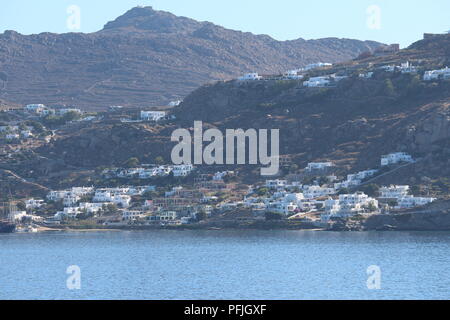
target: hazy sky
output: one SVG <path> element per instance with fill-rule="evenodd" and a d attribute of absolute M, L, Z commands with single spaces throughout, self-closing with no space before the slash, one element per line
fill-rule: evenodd
<path fill-rule="evenodd" d="M 107 0 L 1 0 L 0 10 L 0 31 L 13 30 L 26 34 L 45 32 L 93 32 L 101 29 L 106 22 L 114 19 L 136 5 L 151 5 L 154 9 L 163 10 L 202 21 L 210 21 L 228 28 L 262 34 L 267 34 L 278 40 L 286 40 L 299 38 L 312 39 L 326 37 L 341 37 L 379 41 L 387 43 L 399 43 L 404 47 L 421 38 L 424 32 L 443 32 L 450 29 L 450 0 L 322 0 L 159 0 Z M 72 5 L 76 5 L 80 11 L 79 24 L 67 23 L 70 16 L 67 9 Z"/>

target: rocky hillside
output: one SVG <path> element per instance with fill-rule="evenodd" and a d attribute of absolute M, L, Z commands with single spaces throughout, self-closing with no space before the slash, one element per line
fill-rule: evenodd
<path fill-rule="evenodd" d="M 245 72 L 274 73 L 319 61 L 334 62 L 345 61 L 380 45 L 376 42 L 331 38 L 312 40 L 277 41 L 265 35 L 257 35 L 226 29 L 208 22 L 201 22 L 145 7 L 136 7 L 116 19 L 106 24 L 103 30 L 87 34 L 82 33 L 22 35 L 13 31 L 7 31 L 0 35 L 0 99 L 21 103 L 71 104 L 87 109 L 100 109 L 112 105 L 152 105 L 165 104 L 170 100 L 183 97 L 199 86 L 212 80 L 233 78 Z"/>
<path fill-rule="evenodd" d="M 403 182 L 412 183 L 409 179 L 419 181 L 425 177 L 450 177 L 450 81 L 432 82 L 421 81 L 422 71 L 445 66 L 450 60 L 450 34 L 429 40 L 423 40 L 393 55 L 351 61 L 337 65 L 334 69 L 321 72 L 346 74 L 350 77 L 343 80 L 334 88 L 304 88 L 300 81 L 290 81 L 222 82 L 202 87 L 192 93 L 176 111 L 177 116 L 184 126 L 192 126 L 193 120 L 201 120 L 222 129 L 229 128 L 279 128 L 281 137 L 280 145 L 281 153 L 293 155 L 297 164 L 302 168 L 307 162 L 328 159 L 353 170 L 378 167 L 381 155 L 397 151 L 406 151 L 421 159 L 416 164 L 400 170 L 381 183 Z M 390 73 L 379 70 L 378 66 L 389 64 L 398 65 L 407 60 L 420 67 L 419 74 Z M 359 78 L 359 73 L 375 69 L 372 79 Z"/>
<path fill-rule="evenodd" d="M 450 176 L 450 82 L 423 82 L 420 75 L 376 71 L 372 79 L 361 79 L 350 70 L 364 70 L 366 61 L 349 63 L 349 78 L 343 80 L 334 88 L 304 88 L 300 81 L 262 81 L 248 82 L 228 81 L 202 86 L 187 97 L 181 105 L 173 110 L 178 119 L 163 125 L 104 123 L 85 124 L 83 128 L 67 128 L 59 132 L 57 139 L 38 151 L 45 156 L 59 159 L 67 165 L 92 168 L 103 165 L 118 165 L 130 157 L 137 157 L 143 162 L 152 162 L 158 155 L 170 160 L 170 152 L 173 145 L 170 141 L 170 133 L 178 127 L 192 128 L 194 120 L 202 120 L 205 126 L 215 126 L 223 130 L 227 128 L 280 128 L 280 153 L 292 155 L 296 164 L 301 168 L 308 162 L 328 159 L 349 170 L 373 168 L 379 165 L 380 155 L 397 151 L 406 151 L 421 159 L 417 164 L 398 170 L 395 180 L 399 182 L 412 178 Z M 412 50 L 418 55 L 417 49 L 407 49 L 394 56 L 386 56 L 385 60 L 399 63 Z M 425 69 L 441 63 L 442 56 L 428 61 Z M 393 183 L 388 179 L 379 183 Z"/>

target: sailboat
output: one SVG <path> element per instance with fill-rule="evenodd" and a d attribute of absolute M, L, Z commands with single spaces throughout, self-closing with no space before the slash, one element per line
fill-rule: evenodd
<path fill-rule="evenodd" d="M 4 211 L 2 216 L 0 216 L 0 233 L 12 233 L 16 230 L 16 225 L 13 217 L 14 207 L 11 201 L 9 201 L 7 206 L 3 206 Z"/>

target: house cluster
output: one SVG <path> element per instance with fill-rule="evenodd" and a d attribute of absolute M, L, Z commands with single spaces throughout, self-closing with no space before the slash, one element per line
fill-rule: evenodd
<path fill-rule="evenodd" d="M 436 198 L 428 197 L 416 197 L 409 194 L 409 185 L 391 185 L 389 186 L 385 186 L 380 189 L 380 199 L 387 201 L 392 201 L 396 202 L 395 208 L 400 209 L 416 207 L 425 205 L 430 203 L 436 200 Z"/>
<path fill-rule="evenodd" d="M 381 166 L 385 166 L 399 163 L 403 162 L 408 163 L 412 163 L 415 161 L 412 157 L 412 156 L 404 152 L 397 152 L 395 153 L 391 153 L 387 155 L 383 155 L 381 158 Z"/>
<path fill-rule="evenodd" d="M 441 80 L 449 80 L 450 78 L 450 68 L 446 67 L 442 69 L 425 71 L 423 78 L 424 81 L 430 81 L 443 79 Z"/>
<path fill-rule="evenodd" d="M 334 184 L 334 188 L 337 190 L 347 188 L 355 187 L 361 184 L 364 180 L 373 176 L 379 171 L 375 169 L 369 169 L 371 170 L 366 170 L 353 174 L 348 174 L 346 180 L 339 182 L 338 182 Z"/>
<path fill-rule="evenodd" d="M 394 65 L 385 65 L 378 68 L 386 72 L 393 72 L 398 71 L 405 74 L 408 73 L 416 73 L 418 72 L 418 68 L 417 67 L 412 65 L 409 61 L 405 61 L 407 62 L 402 63 L 398 66 Z"/>
<path fill-rule="evenodd" d="M 378 202 L 375 198 L 370 197 L 362 192 L 357 192 L 352 194 L 340 194 L 337 198 L 333 199 L 331 197 L 324 201 L 323 207 L 324 211 L 320 216 L 322 222 L 328 222 L 334 218 L 346 218 L 351 217 L 357 215 L 361 215 L 379 213 Z"/>
<path fill-rule="evenodd" d="M 272 212 L 287 215 L 295 215 L 318 214 L 322 212 L 326 201 L 331 196 L 336 194 L 337 190 L 331 185 L 325 184 L 320 186 L 318 183 L 310 185 L 303 185 L 298 181 L 278 180 L 267 180 L 264 186 L 270 191 L 265 195 L 258 195 L 258 188 L 252 188 L 244 199 L 243 206 L 259 213 Z"/>
<path fill-rule="evenodd" d="M 166 112 L 164 111 L 147 111 L 141 110 L 140 113 L 140 119 L 144 121 L 154 121 L 156 122 L 162 120 L 166 118 Z"/>
<path fill-rule="evenodd" d="M 194 166 L 190 164 L 182 164 L 180 165 L 149 165 L 148 167 L 128 168 L 117 168 L 107 169 L 103 170 L 102 175 L 107 178 L 131 178 L 148 179 L 158 177 L 162 177 L 167 176 L 172 173 L 174 177 L 185 177 L 191 174 L 194 169 Z"/>
<path fill-rule="evenodd" d="M 315 63 L 309 64 L 302 68 L 294 69 L 286 71 L 280 75 L 276 76 L 271 75 L 269 76 L 263 76 L 256 73 L 247 73 L 237 79 L 240 81 L 244 81 L 267 80 L 300 80 L 304 78 L 306 72 L 313 70 L 329 67 L 333 65 L 330 63 L 317 62 L 319 63 Z"/>
<path fill-rule="evenodd" d="M 45 117 L 49 115 L 53 115 L 62 116 L 70 112 L 71 112 L 79 114 L 83 114 L 81 110 L 77 108 L 72 108 L 62 107 L 56 108 L 48 107 L 43 104 L 29 104 L 24 107 L 25 111 L 39 116 L 41 117 Z"/>
<path fill-rule="evenodd" d="M 450 80 L 450 68 L 446 67 L 445 68 L 434 70 L 428 70 L 424 72 L 423 76 L 423 80 L 425 81 Z M 394 65 L 385 65 L 378 68 L 387 72 L 391 72 L 398 71 L 405 74 L 410 73 L 418 73 L 419 71 L 418 67 L 413 65 L 408 61 L 404 62 L 406 63 L 402 63 L 398 66 Z M 373 76 L 373 72 L 369 72 L 365 74 L 360 74 L 360 77 L 365 78 L 369 78 Z"/>
<path fill-rule="evenodd" d="M 2 138 L 8 141 L 9 141 L 32 138 L 33 136 L 33 128 L 29 126 L 17 125 L 9 125 L 5 126 L 0 126 L 0 138 Z"/>
<path fill-rule="evenodd" d="M 286 180 L 281 179 L 267 180 L 263 186 L 259 187 L 252 187 L 241 203 L 235 203 L 251 210 L 255 213 L 262 212 L 272 212 L 290 216 L 303 217 L 314 215 L 322 222 L 327 222 L 335 218 L 345 218 L 357 215 L 367 215 L 381 212 L 379 202 L 390 204 L 393 209 L 408 208 L 425 205 L 435 200 L 434 198 L 416 197 L 408 194 L 409 186 L 398 186 L 382 187 L 379 191 L 380 195 L 376 198 L 370 197 L 362 192 L 356 192 L 352 193 L 346 189 L 357 187 L 373 177 L 378 173 L 378 169 L 370 169 L 354 173 L 348 174 L 345 179 L 340 181 L 333 175 L 326 176 L 326 179 L 316 179 L 310 184 L 302 184 L 299 178 L 293 175 L 294 179 Z M 310 162 L 303 171 L 307 174 L 313 173 L 330 174 L 334 166 L 333 162 Z M 397 152 L 382 157 L 382 165 L 402 163 L 411 163 L 415 161 L 410 155 L 403 152 Z M 260 194 L 261 187 L 265 188 L 269 191 L 265 194 Z M 394 205 L 387 200 L 397 200 Z M 390 208 L 384 205 L 383 209 Z"/>
<path fill-rule="evenodd" d="M 85 187 L 76 187 L 66 190 L 52 190 L 47 194 L 46 199 L 49 202 L 62 202 L 64 209 L 55 214 L 54 219 L 58 221 L 65 219 L 76 219 L 78 215 L 83 214 L 94 216 L 98 215 L 101 211 L 105 211 L 109 205 L 114 205 L 118 208 L 124 209 L 130 207 L 132 201 L 132 197 L 141 195 L 146 192 L 155 190 L 155 186 L 128 186 L 126 187 L 103 188 Z M 41 207 L 46 202 L 43 200 L 30 199 L 26 201 L 27 209 L 35 209 Z"/>
<path fill-rule="evenodd" d="M 346 76 L 338 76 L 335 74 L 331 74 L 329 75 L 313 77 L 309 78 L 309 80 L 303 82 L 303 86 L 308 87 L 329 87 L 334 86 L 340 81 L 348 77 Z"/>
<path fill-rule="evenodd" d="M 233 176 L 235 172 L 229 171 L 224 171 L 211 174 L 202 174 L 191 189 L 180 186 L 173 187 L 171 190 L 165 192 L 163 196 L 154 197 L 150 200 L 145 200 L 141 209 L 128 210 L 124 210 L 122 214 L 122 220 L 127 222 L 138 221 L 150 224 L 185 224 L 194 221 L 198 218 L 197 214 L 202 213 L 208 216 L 215 210 L 221 210 L 221 204 L 218 205 L 219 199 L 216 194 L 222 190 L 202 183 L 209 181 L 214 185 L 226 185 L 223 179 L 228 176 Z"/>

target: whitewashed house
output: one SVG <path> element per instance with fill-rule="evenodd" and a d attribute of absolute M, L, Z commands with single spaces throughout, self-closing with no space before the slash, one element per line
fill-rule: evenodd
<path fill-rule="evenodd" d="M 172 101 L 167 105 L 170 107 L 174 107 L 179 106 L 182 102 L 182 100 L 174 100 L 176 101 Z"/>
<path fill-rule="evenodd" d="M 79 109 L 75 108 L 60 108 L 55 110 L 57 115 L 62 116 L 70 112 L 77 113 L 75 114 L 80 114 L 83 112 Z"/>
<path fill-rule="evenodd" d="M 75 205 L 81 198 L 79 195 L 71 193 L 70 193 L 66 195 L 63 200 L 63 205 L 66 207 L 71 207 Z"/>
<path fill-rule="evenodd" d="M 297 204 L 296 204 L 292 202 L 276 201 L 278 202 L 273 202 L 266 205 L 266 211 L 273 212 L 285 215 L 288 215 L 294 213 L 298 208 Z"/>
<path fill-rule="evenodd" d="M 300 74 L 298 74 L 298 70 L 289 70 L 285 72 L 282 77 L 285 79 L 296 80 L 302 79 L 304 76 Z"/>
<path fill-rule="evenodd" d="M 437 70 L 435 70 L 425 71 L 423 78 L 424 81 L 428 81 L 437 80 L 441 79 L 446 80 L 450 79 L 450 68 L 446 67 L 445 68 Z"/>
<path fill-rule="evenodd" d="M 417 73 L 417 67 L 413 66 L 408 60 L 407 62 L 403 63 L 399 66 L 396 68 L 402 73 Z"/>
<path fill-rule="evenodd" d="M 347 194 L 339 195 L 339 199 L 330 199 L 325 200 L 324 205 L 325 213 L 321 217 L 322 221 L 327 222 L 331 218 L 345 218 L 353 216 L 359 214 L 363 214 L 367 212 L 373 213 L 369 210 L 375 210 L 372 212 L 378 212 L 378 201 L 375 199 L 370 197 L 362 192 L 358 192 L 353 194 Z"/>
<path fill-rule="evenodd" d="M 392 185 L 390 186 L 384 186 L 379 189 L 380 194 L 380 198 L 395 199 L 402 198 L 407 196 L 409 191 L 409 186 L 407 185 Z"/>
<path fill-rule="evenodd" d="M 44 200 L 40 199 L 36 199 L 30 198 L 32 199 L 27 199 L 25 202 L 26 209 L 34 209 L 39 208 L 44 205 Z"/>
<path fill-rule="evenodd" d="M 187 176 L 192 172 L 194 168 L 193 165 L 189 164 L 183 164 L 179 165 L 174 165 L 172 170 L 174 177 L 183 177 Z"/>
<path fill-rule="evenodd" d="M 145 214 L 141 211 L 135 210 L 124 210 L 122 213 L 122 220 L 127 221 L 141 219 L 145 218 Z"/>
<path fill-rule="evenodd" d="M 395 152 L 397 153 L 392 153 L 387 155 L 383 155 L 381 158 L 381 166 L 385 166 L 387 165 L 394 164 L 402 162 L 412 163 L 415 161 L 414 160 L 411 155 L 408 154 L 404 152 Z"/>
<path fill-rule="evenodd" d="M 309 199 L 313 199 L 325 196 L 331 195 L 336 193 L 336 191 L 334 188 L 318 186 L 319 185 L 306 185 L 304 186 L 303 187 L 303 192 L 304 198 Z"/>
<path fill-rule="evenodd" d="M 436 198 L 428 197 L 415 197 L 411 195 L 408 195 L 397 199 L 398 206 L 396 207 L 401 208 L 409 208 L 421 206 L 428 204 L 436 200 Z"/>
<path fill-rule="evenodd" d="M 370 72 L 372 71 L 364 73 L 359 74 L 359 78 L 362 78 L 369 79 L 373 77 L 374 72 Z"/>
<path fill-rule="evenodd" d="M 65 190 L 52 190 L 46 196 L 49 201 L 56 201 L 63 200 L 70 192 L 71 191 Z"/>
<path fill-rule="evenodd" d="M 287 185 L 287 181 L 285 180 L 276 179 L 274 180 L 266 180 L 265 186 L 270 189 L 276 189 L 283 188 Z"/>
<path fill-rule="evenodd" d="M 244 76 L 238 78 L 238 80 L 243 81 L 249 81 L 260 80 L 263 78 L 257 74 L 259 73 L 250 73 L 243 75 Z"/>
<path fill-rule="evenodd" d="M 19 134 L 14 133 L 10 133 L 5 136 L 6 140 L 15 140 L 20 139 L 20 138 Z"/>
<path fill-rule="evenodd" d="M 111 200 L 111 202 L 112 202 L 118 206 L 124 208 L 130 207 L 131 197 L 127 195 L 114 195 Z"/>
<path fill-rule="evenodd" d="M 33 137 L 33 135 L 31 131 L 32 130 L 22 130 L 20 133 L 20 135 L 24 138 L 29 138 Z"/>
<path fill-rule="evenodd" d="M 149 121 L 158 121 L 165 118 L 166 116 L 166 112 L 164 111 L 141 111 L 140 113 L 140 117 L 142 120 Z"/>
<path fill-rule="evenodd" d="M 386 72 L 394 72 L 396 67 L 395 65 L 383 65 L 385 66 L 381 66 L 380 69 Z"/>
<path fill-rule="evenodd" d="M 305 167 L 305 171 L 308 171 L 325 170 L 325 169 L 333 167 L 335 165 L 331 162 L 311 162 Z"/>
<path fill-rule="evenodd" d="M 329 76 L 320 76 L 316 77 L 312 77 L 308 80 L 303 82 L 303 86 L 308 87 L 325 87 L 330 85 L 331 81 Z"/>
<path fill-rule="evenodd" d="M 318 68 L 331 67 L 332 65 L 332 63 L 328 63 L 318 62 L 319 63 L 314 63 L 306 65 L 304 68 L 305 71 L 310 70 L 316 69 Z"/>
<path fill-rule="evenodd" d="M 47 107 L 43 104 L 29 104 L 25 106 L 24 109 L 29 112 L 38 113 L 42 110 L 46 108 Z"/>

